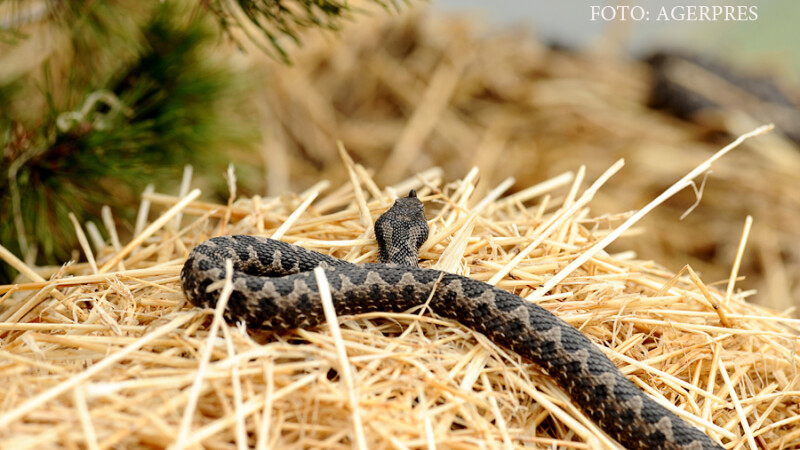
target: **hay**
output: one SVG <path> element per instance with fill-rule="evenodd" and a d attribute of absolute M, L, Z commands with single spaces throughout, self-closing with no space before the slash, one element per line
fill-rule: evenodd
<path fill-rule="evenodd" d="M 269 127 L 262 151 L 266 184 L 261 188 L 250 182 L 255 193 L 296 192 L 324 178 L 338 185 L 349 177 L 338 162 L 336 140 L 342 140 L 355 161 L 376 170 L 375 180 L 384 185 L 434 166 L 443 168 L 446 180 L 460 178 L 475 165 L 480 169 L 479 195 L 511 176 L 516 178 L 515 191 L 586 164 L 592 178 L 621 158 L 626 160 L 626 176 L 613 178 L 598 195 L 592 207 L 599 214 L 613 214 L 643 204 L 658 195 L 664 187 L 731 140 L 724 131 L 735 137 L 761 124 L 739 114 L 730 116 L 721 130 L 680 120 L 647 106 L 652 84 L 650 66 L 621 56 L 628 42 L 603 42 L 583 51 L 571 51 L 544 43 L 522 30 L 485 31 L 478 22 L 421 12 L 418 7 L 391 19 L 380 11 L 335 36 L 313 34 L 306 36 L 292 66 L 247 60 L 257 71 L 262 92 L 254 92 Z M 701 204 L 685 220 L 675 220 L 695 203 L 697 197 L 688 189 L 649 215 L 642 224 L 649 231 L 614 249 L 631 249 L 677 272 L 687 261 L 710 282 L 727 280 L 736 251 L 742 224 L 748 214 L 754 217 L 753 232 L 741 272 L 748 277 L 739 284 L 760 293 L 753 301 L 782 310 L 800 306 L 800 248 L 796 224 L 800 219 L 800 150 L 796 144 L 775 133 L 747 142 L 746 149 L 719 161 L 706 183 Z"/>
<path fill-rule="evenodd" d="M 231 198 L 227 204 L 202 203 L 186 181 L 180 197 L 146 191 L 140 209 L 164 211 L 148 225 L 142 222 L 129 244 L 93 238 L 81 240 L 88 262 L 48 268 L 27 267 L 5 251 L 0 257 L 23 271 L 21 283 L 2 287 L 0 370 L 5 387 L 0 393 L 0 440 L 5 448 L 135 448 L 139 447 L 300 448 L 616 448 L 547 376 L 518 357 L 455 322 L 434 317 L 423 307 L 399 314 L 375 313 L 340 318 L 320 328 L 287 333 L 251 332 L 223 325 L 217 315 L 185 306 L 178 275 L 188 250 L 213 235 L 241 233 L 272 236 L 354 262 L 375 261 L 376 251 L 369 227 L 395 196 L 415 187 L 427 206 L 432 236 L 422 249 L 423 266 L 457 272 L 531 298 L 589 336 L 642 390 L 732 448 L 793 448 L 800 445 L 800 425 L 797 338 L 798 321 L 746 302 L 751 293 L 705 285 L 689 266 L 679 275 L 627 252 L 612 254 L 600 249 L 546 293 L 536 291 L 632 215 L 594 216 L 588 208 L 583 170 L 565 174 L 507 195 L 511 180 L 488 188 L 477 198 L 478 169 L 448 184 L 437 167 L 382 190 L 366 170 L 342 154 L 350 181 L 334 189 L 324 182 L 301 194 L 264 198 Z M 114 224 L 109 211 L 99 223 Z"/>

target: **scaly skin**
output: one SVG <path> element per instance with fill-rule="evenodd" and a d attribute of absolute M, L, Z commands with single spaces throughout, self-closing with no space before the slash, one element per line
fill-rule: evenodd
<path fill-rule="evenodd" d="M 214 308 L 219 296 L 220 288 L 209 290 L 209 285 L 225 278 L 224 260 L 231 259 L 234 267 L 233 290 L 224 315 L 229 322 L 245 322 L 249 328 L 281 330 L 315 326 L 325 321 L 313 268 L 323 265 L 337 313 L 349 315 L 379 311 L 402 312 L 430 300 L 430 308 L 438 315 L 456 320 L 539 365 L 572 397 L 573 401 L 607 433 L 629 449 L 719 450 L 723 448 L 707 436 L 658 404 L 631 383 L 601 351 L 580 332 L 546 310 L 502 289 L 458 275 L 417 267 L 417 250 L 427 237 L 427 228 L 421 203 L 413 192 L 409 197 L 400 200 L 376 222 L 382 264 L 357 265 L 275 240 L 243 235 L 214 238 L 199 245 L 192 251 L 181 273 L 184 292 L 193 305 Z"/>

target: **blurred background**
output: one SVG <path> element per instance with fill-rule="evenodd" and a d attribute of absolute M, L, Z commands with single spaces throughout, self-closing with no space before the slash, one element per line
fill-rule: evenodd
<path fill-rule="evenodd" d="M 82 223 L 100 222 L 102 205 L 110 205 L 119 228 L 130 231 L 141 193 L 149 183 L 162 192 L 176 192 L 185 165 L 191 164 L 207 199 L 228 198 L 223 174 L 228 164 L 235 165 L 241 195 L 291 195 L 323 179 L 342 184 L 347 177 L 337 151 L 337 140 L 384 185 L 438 165 L 448 179 L 460 178 L 473 166 L 480 168 L 482 190 L 514 175 L 516 191 L 584 165 L 591 181 L 621 157 L 627 164 L 601 191 L 591 205 L 594 216 L 615 215 L 640 208 L 735 137 L 764 123 L 775 122 L 777 131 L 749 141 L 716 164 L 705 182 L 700 203 L 683 221 L 681 217 L 698 199 L 687 189 L 647 216 L 636 233 L 614 243 L 613 251 L 636 250 L 637 256 L 675 271 L 690 263 L 708 285 L 728 280 L 747 215 L 754 219 L 737 287 L 757 291 L 752 300 L 784 311 L 797 305 L 800 292 L 800 120 L 798 109 L 800 3 L 794 1 L 710 2 L 636 1 L 649 20 L 621 20 L 619 14 L 629 3 L 440 0 L 431 2 L 247 1 L 1 1 L 0 7 L 0 244 L 32 265 L 56 265 L 78 256 L 70 212 Z M 703 6 L 746 7 L 734 20 L 691 20 Z M 592 20 L 593 7 L 609 7 L 615 18 Z M 1 283 L 10 283 L 18 274 L 2 263 Z"/>
<path fill-rule="evenodd" d="M 614 33 L 622 34 L 623 39 L 617 41 L 620 50 L 634 57 L 665 49 L 683 49 L 696 53 L 713 54 L 727 61 L 761 67 L 765 65 L 782 76 L 797 81 L 800 74 L 800 50 L 796 45 L 800 32 L 793 27 L 800 15 L 800 4 L 792 0 L 775 0 L 744 2 L 726 2 L 665 0 L 611 1 L 578 0 L 567 2 L 534 2 L 522 0 L 497 0 L 490 5 L 479 0 L 441 0 L 431 3 L 435 10 L 447 13 L 466 14 L 478 17 L 492 29 L 514 26 L 528 28 L 542 39 L 577 48 L 590 48 Z M 736 21 L 719 19 L 707 21 L 691 20 L 687 7 L 693 7 L 699 12 L 702 6 L 730 6 L 754 8 L 758 18 L 754 20 Z M 593 7 L 630 7 L 637 6 L 650 13 L 649 20 L 621 20 L 621 15 L 614 20 L 590 20 Z M 668 13 L 671 20 L 659 19 L 658 15 L 662 10 Z M 685 16 L 682 21 L 679 17 L 682 12 Z"/>

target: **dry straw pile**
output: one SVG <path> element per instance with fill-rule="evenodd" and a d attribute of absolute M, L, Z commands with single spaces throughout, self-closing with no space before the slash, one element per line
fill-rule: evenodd
<path fill-rule="evenodd" d="M 415 187 L 426 204 L 432 233 L 422 252 L 423 264 L 495 284 L 534 301 L 584 332 L 643 390 L 732 449 L 800 448 L 798 320 L 748 303 L 754 292 L 737 290 L 741 274 L 751 274 L 742 244 L 702 269 L 724 270 L 723 283 L 706 282 L 690 267 L 676 273 L 629 250 L 637 243 L 658 235 L 671 245 L 705 249 L 716 239 L 738 240 L 746 213 L 776 230 L 748 244 L 764 265 L 765 285 L 777 299 L 791 298 L 790 280 L 800 265 L 783 264 L 799 253 L 791 245 L 800 190 L 796 177 L 800 155 L 777 137 L 764 136 L 746 143 L 756 152 L 734 152 L 714 165 L 717 182 L 706 188 L 701 208 L 688 218 L 692 232 L 676 232 L 676 212 L 649 222 L 641 234 L 606 247 L 636 217 L 626 210 L 648 203 L 666 186 L 716 148 L 698 140 L 706 131 L 645 109 L 647 82 L 643 66 L 553 50 L 518 34 L 478 40 L 462 21 L 433 27 L 415 17 L 390 22 L 369 19 L 370 27 L 352 27 L 338 39 L 309 40 L 293 68 L 267 67 L 262 111 L 269 122 L 283 122 L 269 134 L 265 149 L 270 192 L 289 192 L 314 184 L 302 194 L 245 198 L 233 192 L 227 205 L 202 202 L 187 176 L 179 196 L 145 192 L 131 240 L 122 242 L 109 209 L 97 220 L 106 230 L 74 223 L 83 243 L 79 262 L 53 268 L 28 267 L 0 247 L 0 258 L 21 270 L 19 284 L 0 287 L 0 445 L 4 448 L 274 447 L 279 448 L 615 448 L 544 373 L 457 323 L 439 319 L 422 308 L 402 314 L 376 313 L 339 319 L 322 328 L 279 334 L 250 332 L 212 320 L 213 313 L 187 307 L 177 276 L 190 248 L 213 235 L 241 233 L 270 236 L 355 262 L 375 261 L 377 251 L 369 227 L 396 197 Z M 696 199 L 685 191 L 684 203 L 656 208 L 645 221 L 667 207 L 683 212 Z M 341 138 L 356 160 L 378 170 L 373 173 L 336 151 Z M 608 179 L 620 167 L 613 162 L 625 155 L 629 169 Z M 587 205 L 594 207 L 618 213 L 597 215 Z M 654 245 L 650 258 L 667 250 Z"/>
<path fill-rule="evenodd" d="M 295 63 L 291 68 L 272 62 L 252 63 L 258 52 L 251 52 L 250 64 L 261 70 L 253 96 L 260 102 L 268 129 L 263 152 L 267 184 L 259 193 L 297 192 L 324 178 L 339 184 L 347 179 L 335 147 L 340 139 L 356 161 L 376 170 L 375 180 L 385 186 L 434 166 L 443 168 L 446 180 L 458 179 L 476 165 L 480 170 L 479 194 L 513 175 L 518 190 L 586 164 L 591 179 L 623 157 L 626 162 L 626 176 L 611 178 L 592 203 L 597 213 L 614 213 L 644 204 L 733 138 L 766 122 L 739 113 L 730 115 L 719 128 L 683 121 L 646 106 L 653 85 L 650 66 L 621 55 L 628 42 L 604 41 L 578 52 L 552 47 L 519 30 L 486 33 L 477 23 L 416 13 L 417 8 L 395 19 L 380 11 L 334 36 L 312 34 L 294 54 Z M 757 302 L 782 310 L 800 306 L 800 235 L 796 224 L 800 219 L 800 148 L 776 132 L 744 143 L 745 147 L 716 163 L 702 194 L 703 202 L 685 220 L 676 220 L 697 200 L 692 190 L 683 191 L 644 219 L 645 233 L 614 247 L 618 250 L 632 249 L 676 271 L 688 262 L 710 283 L 726 279 L 746 215 L 754 216 L 753 233 L 741 269 L 748 276 L 741 286 L 758 291 Z M 713 92 L 725 96 L 724 85 Z"/>
<path fill-rule="evenodd" d="M 75 223 L 87 261 L 58 268 L 29 268 L 5 252 L 2 258 L 22 270 L 21 284 L 0 287 L 1 377 L 0 441 L 5 448 L 138 448 L 142 447 L 275 448 L 616 448 L 541 371 L 456 322 L 440 319 L 421 308 L 399 314 L 376 313 L 341 318 L 320 328 L 280 334 L 253 333 L 212 320 L 213 312 L 186 307 L 178 274 L 190 248 L 213 235 L 242 233 L 270 236 L 355 262 L 375 261 L 376 250 L 370 224 L 396 197 L 415 187 L 426 204 L 432 236 L 422 250 L 423 265 L 456 272 L 494 284 L 537 302 L 589 336 L 635 383 L 666 406 L 732 448 L 774 449 L 800 446 L 800 375 L 797 370 L 797 321 L 749 304 L 733 285 L 716 287 L 704 284 L 689 267 L 678 275 L 628 252 L 609 254 L 597 246 L 615 235 L 632 214 L 595 217 L 586 205 L 618 165 L 589 185 L 581 168 L 507 195 L 509 179 L 476 198 L 477 169 L 457 181 L 445 182 L 438 167 L 382 190 L 363 167 L 343 157 L 351 181 L 335 189 L 323 181 L 298 196 L 236 198 L 235 188 L 227 204 L 202 203 L 185 182 L 181 195 L 143 194 L 141 219 L 130 243 L 119 242 L 110 212 L 101 218 L 111 241 L 103 241 L 95 228 Z M 561 271 L 580 258 L 586 259 L 574 270 Z M 146 223 L 149 208 L 157 218 Z"/>

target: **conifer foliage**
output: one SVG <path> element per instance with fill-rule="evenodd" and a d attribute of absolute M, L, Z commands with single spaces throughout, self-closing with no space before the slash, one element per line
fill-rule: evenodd
<path fill-rule="evenodd" d="M 335 29 L 348 12 L 345 2 L 325 0 L 242 0 L 234 2 L 208 0 L 92 1 L 67 0 L 56 2 L 0 1 L 0 188 L 0 244 L 32 264 L 52 264 L 68 260 L 77 240 L 68 213 L 73 212 L 82 224 L 86 217 L 98 217 L 102 205 L 112 205 L 122 221 L 132 218 L 136 197 L 147 183 L 179 179 L 183 165 L 192 164 L 198 171 L 213 170 L 216 176 L 234 158 L 227 152 L 232 149 L 247 150 L 251 142 L 258 142 L 258 129 L 264 125 L 248 120 L 247 90 L 252 87 L 245 73 L 235 71 L 219 49 L 226 43 L 222 36 L 245 36 L 270 54 L 290 62 L 286 42 L 299 43 L 299 30 L 310 27 Z M 11 282 L 16 272 L 0 263 L 0 282 Z"/>

